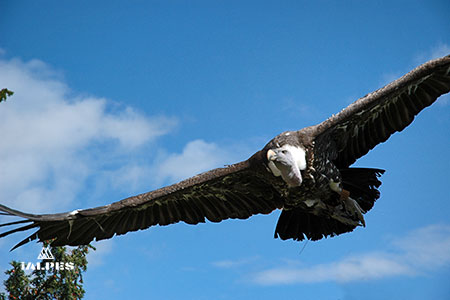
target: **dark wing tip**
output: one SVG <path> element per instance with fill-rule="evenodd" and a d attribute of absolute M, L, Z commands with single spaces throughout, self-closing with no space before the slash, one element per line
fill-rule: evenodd
<path fill-rule="evenodd" d="M 0 234 L 0 238 L 8 236 L 15 233 L 25 231 L 34 228 L 39 227 L 38 223 L 25 217 L 27 214 L 10 208 L 0 204 L 0 210 L 2 215 L 25 218 L 24 220 L 19 220 L 0 224 L 0 227 L 7 227 L 14 226 L 6 231 Z M 21 246 L 37 238 L 36 232 L 31 235 L 14 246 L 10 251 L 12 251 Z M 26 225 L 16 227 L 15 225 L 20 225 L 25 223 Z"/>
<path fill-rule="evenodd" d="M 37 232 L 34 233 L 23 240 L 17 244 L 12 248 L 11 247 L 10 252 L 25 244 L 26 244 L 36 239 L 37 239 L 38 235 L 37 237 Z"/>
<path fill-rule="evenodd" d="M 393 133 L 401 131 L 408 126 L 421 111 L 435 102 L 437 98 L 450 91 L 450 55 L 425 63 L 387 85 L 359 99 L 335 115 L 312 128 L 314 137 L 335 148 L 336 156 L 334 163 L 341 168 L 345 168 L 349 166 L 377 145 L 386 141 Z"/>

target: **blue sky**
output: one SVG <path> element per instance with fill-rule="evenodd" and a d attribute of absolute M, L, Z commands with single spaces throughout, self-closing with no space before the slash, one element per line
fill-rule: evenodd
<path fill-rule="evenodd" d="M 450 4 L 446 1 L 282 1 L 95 1 L 79 1 L 69 4 L 58 1 L 0 1 L 0 87 L 8 87 L 16 94 L 0 108 L 0 203 L 34 213 L 65 211 L 101 205 L 172 183 L 205 170 L 246 159 L 278 133 L 319 123 L 360 97 L 380 87 L 429 59 L 450 53 Z M 330 299 L 450 299 L 450 235 L 448 179 L 450 139 L 449 96 L 445 96 L 418 116 L 412 125 L 373 150 L 355 165 L 384 168 L 388 170 L 382 178 L 381 197 L 366 217 L 367 226 L 341 236 L 307 244 L 272 239 L 279 212 L 244 220 L 235 220 L 191 226 L 184 224 L 153 228 L 94 244 L 99 249 L 89 257 L 89 269 L 85 276 L 86 299 L 117 299 L 151 297 L 155 299 L 271 299 L 275 298 Z M 0 240 L 0 280 L 10 260 L 34 261 L 41 250 L 37 243 L 8 252 L 20 236 Z"/>

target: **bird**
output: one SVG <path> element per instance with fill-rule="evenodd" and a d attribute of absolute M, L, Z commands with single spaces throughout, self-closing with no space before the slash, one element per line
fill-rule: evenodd
<path fill-rule="evenodd" d="M 163 226 L 180 222 L 191 224 L 203 223 L 207 220 L 211 222 L 219 222 L 226 219 L 245 219 L 257 214 L 268 214 L 276 210 L 282 210 L 275 228 L 274 237 L 286 240 L 302 241 L 306 239 L 314 241 L 350 232 L 359 226 L 366 226 L 364 215 L 369 211 L 380 196 L 380 176 L 384 173 L 384 169 L 352 167 L 354 163 L 377 145 L 384 142 L 393 134 L 401 131 L 410 124 L 418 113 L 435 102 L 440 96 L 450 91 L 450 54 L 424 63 L 393 82 L 359 99 L 321 123 L 295 131 L 286 131 L 276 136 L 261 149 L 246 160 L 202 173 L 175 184 L 98 207 L 53 214 L 32 214 L 19 211 L 0 204 L 0 214 L 17 217 L 21 220 L 0 224 L 6 231 L 0 233 L 0 238 L 22 231 L 33 230 L 31 234 L 14 246 L 11 251 L 34 240 L 50 242 L 52 246 L 83 245 L 159 225 Z"/>

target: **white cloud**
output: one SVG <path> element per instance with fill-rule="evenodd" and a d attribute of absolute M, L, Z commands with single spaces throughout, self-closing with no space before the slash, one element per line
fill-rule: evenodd
<path fill-rule="evenodd" d="M 399 78 L 411 70 L 419 65 L 424 63 L 430 60 L 442 57 L 450 54 L 450 46 L 444 43 L 440 43 L 437 45 L 429 48 L 429 50 L 416 55 L 413 60 L 412 65 L 403 71 L 402 72 L 398 71 L 383 74 L 380 82 L 380 86 L 384 86 Z"/>
<path fill-rule="evenodd" d="M 408 264 L 418 269 L 433 269 L 450 265 L 450 225 L 431 225 L 411 232 L 404 237 L 393 242 L 394 245 L 403 251 L 403 257 Z"/>
<path fill-rule="evenodd" d="M 253 257 L 238 259 L 234 260 L 230 259 L 216 261 L 211 263 L 214 267 L 225 269 L 228 269 L 240 267 L 244 265 L 247 265 L 256 261 L 259 259 L 259 256 L 255 256 Z"/>
<path fill-rule="evenodd" d="M 104 262 L 104 257 L 113 251 L 113 247 L 114 243 L 113 240 L 109 239 L 110 240 L 104 240 L 92 243 L 92 245 L 97 249 L 95 250 L 89 249 L 88 256 L 87 254 L 87 259 L 89 262 L 89 267 L 92 267 L 102 265 Z"/>
<path fill-rule="evenodd" d="M 396 251 L 386 252 L 373 252 L 344 258 L 339 261 L 323 264 L 308 266 L 293 266 L 289 263 L 282 266 L 260 271 L 251 275 L 251 282 L 262 285 L 273 285 L 326 282 L 327 281 L 346 282 L 377 279 L 398 276 L 417 276 L 450 265 L 450 225 L 432 225 L 411 232 L 403 238 L 399 238 L 392 242 Z"/>
<path fill-rule="evenodd" d="M 450 45 L 449 45 L 445 43 L 440 43 L 436 45 L 431 47 L 430 47 L 428 51 L 425 51 L 416 55 L 414 59 L 414 63 L 417 65 L 424 63 L 427 61 L 438 58 L 448 55 L 450 55 Z"/>
<path fill-rule="evenodd" d="M 450 55 L 450 45 L 443 43 L 439 43 L 439 44 L 431 48 L 429 52 L 419 55 L 417 59 L 420 63 L 423 63 L 427 61 L 432 59 L 436 59 L 447 55 Z M 438 105 L 445 106 L 449 104 L 450 102 L 450 96 L 448 93 L 447 95 L 440 96 L 436 102 Z"/>
<path fill-rule="evenodd" d="M 445 106 L 450 104 L 450 94 L 445 94 L 447 95 L 444 95 L 438 98 L 437 102 L 436 103 L 441 106 Z"/>
<path fill-rule="evenodd" d="M 382 77 L 379 84 L 379 87 L 381 87 L 385 86 L 394 81 L 398 79 L 406 73 L 398 72 L 392 72 L 390 73 L 386 73 L 382 74 Z"/>
<path fill-rule="evenodd" d="M 450 55 L 450 45 L 442 43 L 439 44 L 431 49 L 431 53 L 429 57 L 429 59 L 434 59 L 448 55 Z"/>
<path fill-rule="evenodd" d="M 395 257 L 388 257 L 382 254 L 371 253 L 366 255 L 346 258 L 338 262 L 302 268 L 295 268 L 287 266 L 265 270 L 254 274 L 252 281 L 258 284 L 267 285 L 292 284 L 297 283 L 311 283 L 329 281 L 345 282 L 363 280 L 378 279 L 383 277 L 399 275 L 409 275 L 413 273 L 413 269 L 408 266 L 396 261 Z"/>
<path fill-rule="evenodd" d="M 150 165 L 145 163 L 135 162 L 128 162 L 127 164 L 110 172 L 106 176 L 114 188 L 126 189 L 128 193 L 137 192 L 143 185 L 147 188 L 154 187 L 158 185 L 154 178 L 156 177 L 154 171 Z"/>
<path fill-rule="evenodd" d="M 319 119 L 323 118 L 324 114 L 326 117 L 326 113 L 322 112 L 317 106 L 313 105 L 306 104 L 296 99 L 290 98 L 284 98 L 280 106 L 284 114 L 288 114 L 296 117 L 300 115 L 304 118 L 311 120 L 315 122 Z"/>
<path fill-rule="evenodd" d="M 150 143 L 156 138 L 169 132 L 176 122 L 172 119 L 162 116 L 149 118 L 129 107 L 113 112 L 109 101 L 102 98 L 74 95 L 60 75 L 42 61 L 36 60 L 25 62 L 18 59 L 5 60 L 0 58 L 0 84 L 15 92 L 13 96 L 0 106 L 0 132 L 1 136 L 0 151 L 0 189 L 2 193 L 2 203 L 32 212 L 47 211 L 57 203 L 57 211 L 66 208 L 83 186 L 86 179 L 102 169 L 101 163 L 97 157 L 104 156 L 103 160 L 118 157 Z M 128 164 L 137 164 L 131 160 Z"/>
<path fill-rule="evenodd" d="M 170 154 L 157 165 L 157 172 L 161 179 L 167 179 L 172 182 L 181 180 L 216 167 L 222 167 L 226 164 L 232 161 L 230 152 L 220 147 L 214 143 L 208 143 L 202 140 L 195 140 L 188 143 L 183 149 L 182 153 L 176 154 Z"/>
<path fill-rule="evenodd" d="M 177 181 L 234 161 L 229 147 L 222 148 L 216 144 L 198 140 L 190 141 L 180 153 L 171 153 L 155 147 L 149 152 L 149 145 L 158 137 L 168 133 L 176 124 L 176 120 L 163 116 L 148 117 L 129 107 L 123 107 L 104 98 L 76 95 L 65 83 L 61 72 L 57 72 L 42 61 L 36 60 L 25 62 L 19 59 L 4 60 L 0 58 L 0 84 L 15 92 L 13 96 L 0 105 L 0 132 L 2 141 L 0 145 L 0 189 L 2 193 L 2 204 L 21 210 L 37 213 L 42 212 L 48 213 L 71 209 L 85 205 L 76 200 L 80 193 L 90 187 L 90 194 L 98 195 L 109 188 L 124 190 L 130 193 L 146 188 L 150 189 L 169 181 Z"/>
<path fill-rule="evenodd" d="M 413 60 L 413 64 L 403 71 L 401 72 L 397 71 L 383 74 L 380 82 L 379 86 L 382 87 L 396 80 L 414 68 L 430 60 L 439 58 L 450 54 L 450 45 L 442 43 L 440 43 L 437 45 L 429 48 L 429 50 L 421 53 L 415 56 Z M 450 95 L 444 95 L 439 97 L 436 102 L 438 105 L 445 106 L 450 103 Z"/>
<path fill-rule="evenodd" d="M 245 153 L 248 149 L 239 148 L 239 151 L 233 151 L 234 148 L 228 145 L 224 147 L 217 144 L 208 142 L 201 140 L 195 140 L 187 143 L 179 153 L 172 153 L 159 149 L 152 149 L 152 153 L 147 154 L 153 161 L 145 164 L 139 163 L 130 163 L 109 173 L 111 184 L 115 187 L 126 187 L 128 191 L 139 192 L 143 185 L 148 189 L 161 187 L 163 185 L 174 183 L 212 169 L 222 167 L 227 164 L 233 163 L 243 159 L 235 153 Z"/>

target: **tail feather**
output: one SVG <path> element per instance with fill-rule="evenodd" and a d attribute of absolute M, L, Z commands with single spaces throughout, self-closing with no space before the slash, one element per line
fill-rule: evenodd
<path fill-rule="evenodd" d="M 306 239 L 304 238 L 314 241 L 319 240 L 325 237 L 338 235 L 346 232 L 350 232 L 356 227 L 354 226 L 342 223 L 334 219 L 327 217 L 319 216 L 306 212 L 300 208 L 294 208 L 290 209 L 284 209 L 281 214 L 278 221 L 275 232 L 275 238 L 279 238 L 283 240 L 292 239 L 299 241 Z"/>
<path fill-rule="evenodd" d="M 343 188 L 349 191 L 352 199 L 356 200 L 362 209 L 366 212 L 370 210 L 380 195 L 378 188 L 382 183 L 377 178 L 386 171 L 381 169 L 363 168 L 349 168 L 347 169 L 340 169 L 342 180 Z"/>
<path fill-rule="evenodd" d="M 319 240 L 325 237 L 334 236 L 344 233 L 353 231 L 356 225 L 346 224 L 329 216 L 324 215 L 318 216 L 306 211 L 302 208 L 291 208 L 289 209 L 283 209 L 278 221 L 275 232 L 275 238 L 281 238 L 282 240 L 291 239 L 301 241 L 305 239 L 314 240 Z M 375 201 L 379 198 L 380 194 L 377 189 L 382 183 L 377 179 L 385 171 L 380 169 L 362 168 L 350 168 L 340 170 L 342 178 L 343 188 L 350 192 L 350 197 L 356 201 L 365 213 L 372 208 Z"/>

